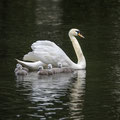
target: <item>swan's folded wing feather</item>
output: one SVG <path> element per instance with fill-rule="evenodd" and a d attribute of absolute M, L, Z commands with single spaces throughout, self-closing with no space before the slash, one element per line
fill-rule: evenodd
<path fill-rule="evenodd" d="M 33 51 L 28 53 L 29 54 L 24 55 L 23 60 L 33 61 L 37 61 L 39 60 L 46 64 L 49 64 L 50 63 L 56 66 L 58 62 L 60 62 L 65 66 L 69 66 L 67 65 L 71 64 L 72 61 L 70 59 L 64 52 L 64 51 L 53 42 L 45 40 L 46 41 L 39 41 L 41 40 L 37 41 L 34 43 L 33 43 L 31 47 Z"/>
<path fill-rule="evenodd" d="M 55 44 L 56 43 L 46 40 L 43 41 L 39 40 L 35 42 L 31 45 L 32 50 L 39 49 L 40 48 L 41 50 L 41 47 L 52 47 L 58 49 L 56 48 L 60 48 Z"/>

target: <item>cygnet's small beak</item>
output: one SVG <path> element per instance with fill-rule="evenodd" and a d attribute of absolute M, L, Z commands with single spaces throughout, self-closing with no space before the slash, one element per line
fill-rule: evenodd
<path fill-rule="evenodd" d="M 78 32 L 78 36 L 83 37 L 81 38 L 86 38 L 84 36 L 79 33 Z"/>

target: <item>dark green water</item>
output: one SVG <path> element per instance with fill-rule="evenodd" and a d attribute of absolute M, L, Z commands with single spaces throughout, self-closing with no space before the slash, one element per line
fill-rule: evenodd
<path fill-rule="evenodd" d="M 106 1 L 104 0 L 92 0 L 94 1 L 86 0 L 19 0 L 21 1 L 13 0 L 1 0 L 0 3 L 0 120 L 70 120 L 120 120 L 120 1 L 118 0 L 113 1 L 113 0 Z M 85 71 L 79 71 L 75 74 L 59 74 L 54 76 L 38 78 L 36 72 L 32 72 L 28 74 L 25 78 L 16 78 L 14 74 L 14 69 L 16 65 L 14 58 L 22 59 L 23 55 L 30 51 L 30 47 L 32 43 L 39 39 L 46 39 L 50 40 L 54 42 L 62 48 L 72 60 L 76 62 L 76 56 L 73 49 L 72 45 L 68 37 L 68 32 L 70 28 L 77 28 L 81 30 L 81 33 L 85 36 L 84 40 L 78 38 L 84 53 L 87 63 L 87 67 Z"/>

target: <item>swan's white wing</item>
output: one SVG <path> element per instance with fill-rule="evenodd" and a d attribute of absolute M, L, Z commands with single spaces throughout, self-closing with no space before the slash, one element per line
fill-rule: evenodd
<path fill-rule="evenodd" d="M 34 43 L 33 43 L 31 47 L 33 51 L 28 53 L 29 54 L 24 55 L 23 60 L 34 61 L 40 61 L 46 64 L 49 64 L 50 63 L 55 66 L 59 63 L 57 62 L 61 62 L 63 65 L 64 66 L 69 66 L 72 62 L 68 56 L 64 53 L 64 51 L 53 42 L 45 40 L 46 41 L 39 41 L 41 40 L 37 41 Z"/>

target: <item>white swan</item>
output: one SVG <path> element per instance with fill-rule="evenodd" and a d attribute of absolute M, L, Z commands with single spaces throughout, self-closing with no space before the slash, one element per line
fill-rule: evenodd
<path fill-rule="evenodd" d="M 40 65 L 45 66 L 47 64 L 53 64 L 51 65 L 56 66 L 59 64 L 57 63 L 62 63 L 63 67 L 70 67 L 74 69 L 85 69 L 86 67 L 86 61 L 81 48 L 76 38 L 76 36 L 81 36 L 79 37 L 85 38 L 79 33 L 81 32 L 77 29 L 71 29 L 68 34 L 70 38 L 73 45 L 73 47 L 77 56 L 78 62 L 77 64 L 72 61 L 65 53 L 64 51 L 53 42 L 46 40 L 42 41 L 42 40 L 37 41 L 34 43 L 33 43 L 31 47 L 33 51 L 28 53 L 29 54 L 24 55 L 23 60 L 29 61 L 33 61 L 31 62 L 26 62 L 18 60 L 17 61 L 23 65 L 31 69 L 38 69 L 38 68 Z"/>

